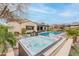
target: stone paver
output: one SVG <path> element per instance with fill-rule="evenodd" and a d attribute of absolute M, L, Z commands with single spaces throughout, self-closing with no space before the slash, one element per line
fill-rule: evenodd
<path fill-rule="evenodd" d="M 14 53 L 15 56 L 19 56 L 19 49 L 17 48 L 15 48 L 13 49 Z"/>
<path fill-rule="evenodd" d="M 65 38 L 61 40 L 53 46 L 47 51 L 44 53 L 42 54 L 46 56 L 47 56 L 51 54 L 51 53 L 55 51 L 55 49 L 59 47 L 66 39 L 67 38 Z"/>
<path fill-rule="evenodd" d="M 9 43 L 7 43 L 7 46 L 8 50 L 6 54 L 6 56 L 14 56 L 14 52 L 13 49 Z"/>
<path fill-rule="evenodd" d="M 9 48 L 7 54 L 6 52 L 6 56 L 14 56 L 14 53 L 13 48 Z"/>
<path fill-rule="evenodd" d="M 70 51 L 71 46 L 73 42 L 73 39 L 68 39 L 66 43 L 65 41 L 65 44 L 63 46 L 58 52 L 55 56 L 68 56 Z"/>

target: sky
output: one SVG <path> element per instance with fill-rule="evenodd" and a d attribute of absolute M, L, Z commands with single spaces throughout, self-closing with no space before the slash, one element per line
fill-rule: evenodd
<path fill-rule="evenodd" d="M 42 22 L 49 24 L 67 24 L 75 22 L 79 22 L 79 4 L 75 4 L 74 2 L 74 4 L 68 3 L 51 3 L 45 4 L 47 3 L 43 4 L 44 3 L 38 4 L 40 3 L 36 4 L 32 3 L 34 4 L 31 4 L 28 8 L 27 16 L 24 16 L 27 18 L 33 21 L 41 23 Z"/>
<path fill-rule="evenodd" d="M 79 22 L 79 4 L 77 3 L 31 3 L 30 6 L 29 4 L 27 8 L 27 4 L 24 4 L 24 8 L 22 8 L 22 9 L 24 13 L 20 13 L 20 17 L 23 17 L 32 21 L 40 23 L 53 24 L 69 24 L 75 22 Z M 13 6 L 8 7 L 12 10 L 16 9 L 15 8 L 14 6 L 12 7 Z M 16 14 L 18 14 L 17 10 L 15 13 Z"/>

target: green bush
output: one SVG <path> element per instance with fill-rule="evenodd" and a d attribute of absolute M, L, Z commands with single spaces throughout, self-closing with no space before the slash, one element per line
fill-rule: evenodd
<path fill-rule="evenodd" d="M 8 32 L 8 27 L 3 25 L 0 25 L 0 46 L 4 47 L 0 49 L 4 50 L 2 52 L 8 51 L 7 50 L 7 46 L 6 48 L 7 44 L 10 44 L 12 46 L 16 45 L 16 39 L 15 35 L 11 32 Z"/>

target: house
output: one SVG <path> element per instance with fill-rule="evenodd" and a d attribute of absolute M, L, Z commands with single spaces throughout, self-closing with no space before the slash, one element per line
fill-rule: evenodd
<path fill-rule="evenodd" d="M 52 24 L 54 25 L 50 25 L 50 29 L 56 31 L 63 29 L 65 27 L 61 24 Z"/>
<path fill-rule="evenodd" d="M 9 27 L 9 32 L 11 32 L 16 33 L 14 32 L 18 33 L 21 33 L 21 24 L 19 24 L 19 23 L 15 21 L 11 21 L 7 23 L 10 28 Z"/>
<path fill-rule="evenodd" d="M 77 24 L 74 24 L 70 25 L 65 25 L 64 27 L 65 29 L 74 28 L 79 28 L 79 25 Z"/>
<path fill-rule="evenodd" d="M 39 24 L 35 22 L 30 21 L 30 20 L 25 19 L 21 19 L 19 20 L 15 21 L 17 20 L 13 20 L 6 23 L 11 27 L 9 30 L 9 31 L 13 32 L 22 33 L 22 29 L 25 29 L 27 31 L 24 33 L 34 32 L 38 32 L 47 31 L 49 28 L 49 26 L 43 23 L 41 24 Z"/>

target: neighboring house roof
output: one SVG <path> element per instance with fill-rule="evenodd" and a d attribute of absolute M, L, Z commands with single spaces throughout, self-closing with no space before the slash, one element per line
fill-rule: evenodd
<path fill-rule="evenodd" d="M 30 21 L 26 19 L 26 20 L 22 18 L 18 17 L 16 19 L 16 17 L 12 19 L 10 18 L 8 22 L 17 21 L 15 22 L 22 23 Z"/>
<path fill-rule="evenodd" d="M 66 27 L 75 26 L 79 26 L 79 24 L 73 24 L 69 25 L 63 25 Z"/>
<path fill-rule="evenodd" d="M 50 26 L 47 24 L 43 23 L 39 23 L 36 25 L 41 26 Z"/>

